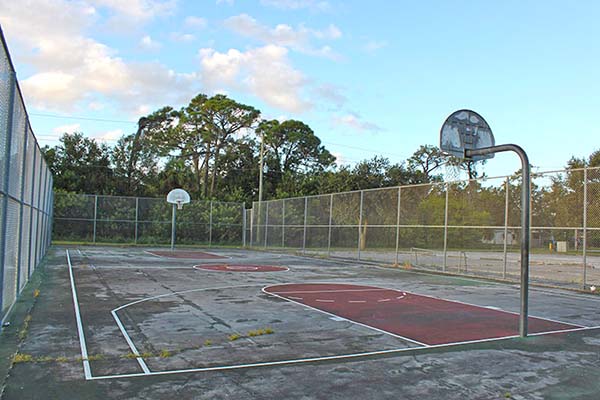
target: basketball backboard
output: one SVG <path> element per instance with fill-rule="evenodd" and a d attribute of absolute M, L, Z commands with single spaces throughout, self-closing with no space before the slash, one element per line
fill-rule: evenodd
<path fill-rule="evenodd" d="M 170 191 L 167 196 L 167 202 L 172 204 L 176 204 L 178 209 L 182 209 L 183 205 L 189 203 L 191 200 L 190 196 L 184 189 L 177 188 Z"/>
<path fill-rule="evenodd" d="M 493 158 L 494 154 L 492 153 L 470 157 L 466 157 L 465 150 L 470 149 L 479 149 L 495 146 L 495 141 L 491 129 L 485 120 L 478 114 L 471 110 L 462 109 L 452 113 L 445 121 L 440 131 L 440 149 L 449 154 L 461 158 L 468 158 L 474 161 Z"/>

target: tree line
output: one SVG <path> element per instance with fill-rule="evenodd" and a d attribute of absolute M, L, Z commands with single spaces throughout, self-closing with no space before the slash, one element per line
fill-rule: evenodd
<path fill-rule="evenodd" d="M 387 158 L 377 156 L 362 161 L 353 166 L 336 164 L 336 159 L 307 123 L 297 120 L 280 121 L 263 119 L 259 110 L 220 94 L 211 97 L 200 93 L 186 106 L 178 109 L 168 106 L 159 109 L 139 119 L 136 131 L 122 136 L 113 147 L 86 136 L 82 132 L 62 134 L 56 146 L 42 148 L 54 177 L 55 190 L 73 193 L 132 196 L 162 196 L 175 187 L 185 188 L 195 199 L 214 199 L 250 203 L 258 199 L 259 164 L 262 141 L 264 160 L 264 200 L 268 199 L 429 182 L 441 180 L 442 165 L 447 161 L 436 146 L 420 146 L 409 159 L 394 164 Z M 456 162 L 472 176 L 478 176 L 473 164 Z"/>

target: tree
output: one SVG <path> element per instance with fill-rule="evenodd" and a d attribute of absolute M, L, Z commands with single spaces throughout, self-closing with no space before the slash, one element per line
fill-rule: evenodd
<path fill-rule="evenodd" d="M 279 190 L 281 194 L 286 193 L 290 194 L 298 191 L 291 187 L 303 180 L 303 175 L 310 174 L 318 174 L 334 164 L 335 158 L 322 144 L 320 140 L 309 126 L 300 121 L 294 120 L 289 120 L 282 122 L 275 120 L 261 121 L 256 130 L 256 134 L 264 140 L 265 150 L 265 163 L 267 170 L 266 175 L 271 185 L 273 194 L 277 187 L 283 185 Z"/>
<path fill-rule="evenodd" d="M 105 144 L 99 144 L 93 139 L 84 137 L 82 133 L 77 132 L 72 134 L 65 133 L 59 140 L 60 144 L 51 149 L 46 146 L 43 150 L 49 167 L 53 174 L 55 187 L 71 192 L 79 193 L 114 194 L 114 182 L 110 159 L 110 148 Z"/>
<path fill-rule="evenodd" d="M 407 160 L 409 168 L 416 173 L 420 173 L 422 176 L 421 182 L 431 182 L 442 179 L 440 174 L 433 175 L 433 171 L 438 170 L 446 161 L 446 158 L 436 146 L 426 145 L 421 145 L 418 150 L 414 152 L 412 156 Z"/>
<path fill-rule="evenodd" d="M 217 172 L 221 169 L 219 163 L 221 155 L 221 151 L 229 144 L 234 134 L 243 129 L 251 128 L 260 116 L 260 111 L 251 106 L 245 105 L 237 102 L 224 95 L 218 94 L 205 101 L 202 106 L 207 129 L 209 133 L 205 139 L 207 143 L 212 143 L 213 155 L 213 165 L 208 196 L 212 197 L 215 191 Z"/>

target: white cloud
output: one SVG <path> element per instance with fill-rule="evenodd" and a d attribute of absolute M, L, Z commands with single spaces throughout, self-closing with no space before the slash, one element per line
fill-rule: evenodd
<path fill-rule="evenodd" d="M 55 127 L 52 131 L 54 134 L 61 135 L 65 133 L 72 134 L 76 132 L 81 132 L 81 125 L 76 123 L 77 124 L 71 124 L 63 125 Z"/>
<path fill-rule="evenodd" d="M 199 54 L 202 71 L 202 80 L 205 88 L 214 92 L 223 90 L 232 89 L 252 94 L 272 106 L 286 111 L 298 113 L 311 108 L 312 104 L 303 98 L 303 90 L 307 81 L 303 74 L 291 66 L 287 56 L 288 50 L 282 46 L 269 45 L 243 52 L 236 49 L 231 49 L 225 53 L 218 52 L 210 48 L 201 49 Z"/>
<path fill-rule="evenodd" d="M 150 50 L 157 50 L 161 48 L 162 47 L 161 43 L 154 40 L 148 35 L 146 35 L 141 38 L 139 44 L 143 49 Z"/>
<path fill-rule="evenodd" d="M 171 40 L 175 41 L 176 42 L 191 42 L 195 40 L 196 38 L 193 34 L 178 32 L 172 32 L 170 35 Z"/>
<path fill-rule="evenodd" d="M 331 6 L 329 2 L 320 0 L 261 0 L 260 3 L 266 6 L 271 6 L 282 9 L 298 10 L 299 9 L 309 9 L 315 11 L 327 11 L 331 9 Z"/>
<path fill-rule="evenodd" d="M 327 101 L 333 104 L 335 107 L 340 108 L 348 101 L 347 97 L 342 93 L 342 89 L 336 85 L 328 84 L 322 84 L 317 86 L 312 89 L 313 95 L 319 98 Z"/>
<path fill-rule="evenodd" d="M 187 27 L 198 29 L 205 29 L 208 24 L 206 19 L 201 17 L 191 16 L 189 16 L 185 18 L 184 23 Z"/>
<path fill-rule="evenodd" d="M 121 129 L 114 129 L 116 130 L 112 130 L 100 132 L 95 133 L 91 135 L 93 138 L 99 141 L 108 142 L 116 142 L 122 135 L 123 137 L 123 130 Z"/>
<path fill-rule="evenodd" d="M 223 4 L 233 5 L 234 4 L 234 0 L 216 0 L 216 4 L 218 5 Z"/>
<path fill-rule="evenodd" d="M 373 133 L 382 131 L 384 129 L 374 123 L 362 120 L 358 114 L 354 113 L 348 113 L 348 114 L 336 116 L 333 118 L 333 122 L 334 126 L 350 128 L 358 132 L 371 132 Z"/>
<path fill-rule="evenodd" d="M 110 103 L 119 108 L 133 113 L 142 105 L 150 103 L 157 106 L 188 101 L 195 91 L 196 75 L 177 73 L 158 63 L 137 63 L 124 61 L 115 50 L 85 35 L 85 31 L 94 21 L 97 16 L 95 9 L 83 3 L 63 0 L 24 0 L 20 2 L 6 1 L 0 3 L 0 22 L 4 30 L 18 47 L 21 60 L 31 66 L 34 72 L 20 83 L 28 104 L 45 109 L 70 112 L 81 106 L 98 108 L 100 103 Z"/>
<path fill-rule="evenodd" d="M 246 14 L 242 14 L 228 18 L 224 22 L 225 26 L 231 30 L 243 36 L 252 38 L 267 44 L 271 44 L 287 47 L 296 51 L 311 55 L 315 55 L 335 59 L 340 57 L 328 46 L 315 47 L 311 42 L 313 39 L 324 40 L 333 40 L 338 39 L 342 36 L 342 32 L 333 24 L 329 25 L 326 29 L 320 30 L 309 29 L 302 25 L 296 28 L 286 24 L 279 24 L 272 28 L 261 24 L 254 18 Z"/>
<path fill-rule="evenodd" d="M 157 0 L 129 0 L 125 1 L 121 0 L 87 0 L 92 4 L 98 7 L 103 7 L 109 9 L 117 16 L 124 19 L 142 21 L 170 14 L 176 9 L 176 0 L 170 0 L 165 1 Z"/>
<path fill-rule="evenodd" d="M 384 48 L 388 46 L 388 42 L 387 41 L 383 41 L 371 40 L 366 43 L 363 47 L 364 51 L 365 51 L 369 53 L 373 53 L 378 50 Z"/>

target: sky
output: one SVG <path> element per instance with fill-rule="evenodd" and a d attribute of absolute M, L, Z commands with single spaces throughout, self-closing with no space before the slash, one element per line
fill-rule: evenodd
<path fill-rule="evenodd" d="M 509 0 L 497 1 L 283 0 L 24 0 L 0 2 L 0 23 L 14 63 L 33 129 L 41 145 L 56 145 L 61 133 L 78 131 L 112 145 L 121 135 L 135 133 L 137 119 L 167 105 L 178 109 L 199 93 L 223 93 L 238 101 L 259 108 L 264 119 L 298 119 L 308 124 L 341 164 L 352 164 L 379 155 L 399 164 L 422 145 L 439 145 L 439 130 L 447 115 L 463 107 L 479 112 L 491 126 L 497 144 L 516 143 L 525 149 L 536 172 L 563 168 L 571 157 L 586 157 L 600 147 L 600 23 L 600 1 Z M 482 168 L 488 176 L 509 175 L 521 167 L 516 154 L 498 154 Z"/>

